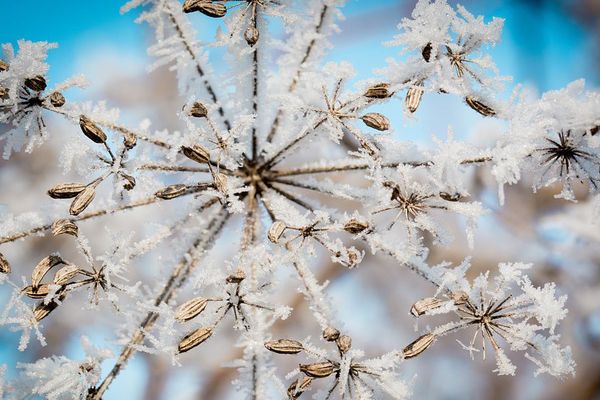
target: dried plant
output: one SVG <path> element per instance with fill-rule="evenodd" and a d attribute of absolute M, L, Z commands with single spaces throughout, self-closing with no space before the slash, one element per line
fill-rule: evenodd
<path fill-rule="evenodd" d="M 562 184 L 561 198 L 576 200 L 574 185 L 586 184 L 593 201 L 600 181 L 600 93 L 584 91 L 581 80 L 533 99 L 519 88 L 508 102 L 499 96 L 505 78 L 500 76 L 485 49 L 499 41 L 503 20 L 495 18 L 488 23 L 459 6 L 455 10 L 443 0 L 420 0 L 390 44 L 410 54 L 403 61 L 391 60 L 375 76 L 348 87 L 355 74 L 349 63 L 319 63 L 329 46 L 328 37 L 336 30 L 344 0 L 269 1 L 263 0 L 130 0 L 121 11 L 143 8 L 138 21 L 149 23 L 155 32 L 155 43 L 148 49 L 157 66 L 168 65 L 176 72 L 180 94 L 188 100 L 179 114 L 184 131 L 152 131 L 146 123 L 132 129 L 118 122 L 118 111 L 101 104 L 78 103 L 64 96 L 67 89 L 86 83 L 78 77 L 48 88 L 45 58 L 53 43 L 20 41 L 18 51 L 6 44 L 0 68 L 0 121 L 11 127 L 3 133 L 5 159 L 19 151 L 31 152 L 52 134 L 44 121 L 54 113 L 72 123 L 79 134 L 60 146 L 60 164 L 82 176 L 80 182 L 57 181 L 46 193 L 59 204 L 54 212 L 4 214 L 0 223 L 0 244 L 4 245 L 41 235 L 64 235 L 78 261 L 68 261 L 56 253 L 46 255 L 24 279 L 11 272 L 11 253 L 0 254 L 1 282 L 13 292 L 0 317 L 0 325 L 23 332 L 18 349 L 26 350 L 32 333 L 45 345 L 43 325 L 70 304 L 112 314 L 104 323 L 119 331 L 120 355 L 96 349 L 84 337 L 85 361 L 74 361 L 60 355 L 20 365 L 21 377 L 4 385 L 7 399 L 35 393 L 51 399 L 101 399 L 137 351 L 166 355 L 185 365 L 189 357 L 222 335 L 230 346 L 240 348 L 235 385 L 249 398 L 407 398 L 412 390 L 402 367 L 413 358 L 432 351 L 452 333 L 470 329 L 473 338 L 462 346 L 472 355 L 491 346 L 499 375 L 515 375 L 516 368 L 506 351 L 519 351 L 542 372 L 561 377 L 575 373 L 569 345 L 561 344 L 557 324 L 566 317 L 565 298 L 551 282 L 537 288 L 525 273 L 530 264 L 514 263 L 486 267 L 498 272 L 469 273 L 469 256 L 458 266 L 431 263 L 430 253 L 455 241 L 446 222 L 459 215 L 466 222 L 465 237 L 473 249 L 478 218 L 490 211 L 475 198 L 478 170 L 490 170 L 504 202 L 504 186 L 534 174 L 533 190 Z M 382 256 L 432 285 L 432 291 L 393 311 L 440 319 L 436 327 L 422 327 L 413 342 L 378 354 L 365 354 L 354 346 L 341 314 L 310 266 L 327 255 L 347 275 L 355 274 L 367 252 Z M 392 135 L 389 118 L 373 109 L 379 104 L 400 100 L 406 118 L 415 113 L 423 100 L 436 92 L 451 96 L 483 116 L 505 122 L 506 133 L 478 145 L 449 137 L 426 149 Z M 115 233 L 109 244 L 86 232 L 85 222 L 113 218 L 150 232 L 143 219 L 128 219 L 133 210 L 160 216 L 160 225 L 136 242 L 134 236 Z M 232 62 L 229 71 L 215 71 L 186 14 L 196 14 L 225 21 L 212 46 L 223 46 Z M 322 341 L 322 350 L 308 337 L 276 337 L 274 326 L 294 312 L 289 295 L 299 288 L 315 319 L 309 330 Z M 150 254 L 158 269 L 149 281 L 133 262 Z M 284 43 L 275 41 L 269 31 L 273 17 L 282 21 L 288 34 Z M 293 358 L 299 367 L 287 375 L 282 358 Z M 109 370 L 101 369 L 102 360 L 113 360 Z M 369 336 L 376 341 L 378 330 L 368 327 Z"/>

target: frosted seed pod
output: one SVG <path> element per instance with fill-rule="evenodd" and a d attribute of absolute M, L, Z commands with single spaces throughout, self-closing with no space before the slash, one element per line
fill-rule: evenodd
<path fill-rule="evenodd" d="M 224 16 L 227 11 L 226 7 L 222 4 L 215 4 L 210 2 L 210 0 L 186 0 L 183 5 L 183 10 L 185 13 L 189 13 L 198 11 L 207 16 L 215 18 L 219 18 Z"/>
<path fill-rule="evenodd" d="M 11 272 L 11 268 L 10 264 L 3 254 L 1 252 L 0 254 L 0 273 L 8 274 Z"/>
<path fill-rule="evenodd" d="M 360 221 L 354 218 L 353 218 L 346 222 L 344 226 L 344 230 L 352 234 L 357 234 L 363 231 L 369 227 L 368 223 L 363 221 Z"/>
<path fill-rule="evenodd" d="M 204 328 L 199 328 L 193 331 L 187 335 L 179 342 L 178 349 L 178 353 L 184 353 L 201 344 L 205 341 L 212 336 L 213 330 L 211 327 L 206 327 Z"/>
<path fill-rule="evenodd" d="M 388 130 L 390 125 L 388 119 L 384 115 L 377 113 L 369 113 L 361 117 L 362 121 L 368 126 L 372 128 L 380 131 L 384 131 Z"/>
<path fill-rule="evenodd" d="M 128 131 L 125 131 L 124 134 L 123 143 L 125 147 L 129 150 L 136 146 L 137 142 L 137 137 L 132 133 Z"/>
<path fill-rule="evenodd" d="M 189 111 L 189 115 L 196 118 L 203 118 L 207 116 L 208 112 L 207 108 L 201 103 L 199 102 L 194 102 L 190 108 Z"/>
<path fill-rule="evenodd" d="M 42 259 L 34 268 L 32 272 L 31 278 L 32 282 L 32 286 L 37 287 L 40 283 L 43 278 L 49 270 L 56 266 L 65 263 L 59 256 L 54 255 L 50 255 Z"/>
<path fill-rule="evenodd" d="M 303 376 L 305 377 L 300 378 L 295 381 L 288 387 L 287 391 L 289 399 L 293 400 L 298 399 L 303 392 L 309 387 L 313 380 L 313 378 L 307 376 Z"/>
<path fill-rule="evenodd" d="M 465 102 L 474 110 L 480 114 L 484 116 L 492 116 L 496 115 L 496 112 L 491 108 L 480 101 L 476 100 L 473 96 L 468 96 L 465 98 Z"/>
<path fill-rule="evenodd" d="M 3 72 L 8 70 L 9 69 L 9 65 L 5 62 L 2 60 L 0 60 L 0 72 Z"/>
<path fill-rule="evenodd" d="M 339 338 L 340 334 L 339 330 L 335 328 L 331 327 L 328 327 L 323 330 L 322 335 L 323 339 L 330 342 L 335 341 Z"/>
<path fill-rule="evenodd" d="M 214 177 L 215 186 L 220 193 L 225 194 L 227 193 L 227 177 L 225 174 L 221 173 L 217 173 Z"/>
<path fill-rule="evenodd" d="M 67 284 L 70 280 L 78 274 L 80 270 L 77 266 L 73 265 L 67 265 L 57 271 L 52 282 L 56 285 L 63 285 Z"/>
<path fill-rule="evenodd" d="M 420 337 L 405 347 L 402 351 L 403 354 L 406 359 L 418 356 L 420 354 L 424 351 L 433 343 L 436 338 L 434 334 L 429 333 Z"/>
<path fill-rule="evenodd" d="M 259 38 L 259 33 L 258 29 L 253 26 L 249 26 L 245 32 L 244 37 L 248 45 L 252 46 L 256 44 L 258 42 Z"/>
<path fill-rule="evenodd" d="M 226 279 L 226 282 L 229 283 L 237 283 L 235 284 L 242 282 L 246 277 L 245 273 L 243 271 L 239 270 L 238 270 L 233 274 L 229 275 Z"/>
<path fill-rule="evenodd" d="M 196 144 L 190 147 L 186 146 L 182 146 L 182 151 L 184 155 L 188 158 L 201 164 L 209 162 L 210 158 L 210 154 L 207 148 L 201 145 Z"/>
<path fill-rule="evenodd" d="M 76 197 L 80 193 L 86 188 L 86 184 L 76 183 L 66 183 L 64 184 L 60 184 L 55 186 L 48 190 L 47 194 L 52 198 L 57 199 L 66 199 Z"/>
<path fill-rule="evenodd" d="M 77 237 L 78 235 L 78 228 L 76 224 L 72 221 L 68 219 L 59 219 L 54 222 L 51 227 L 53 235 L 56 236 L 63 234 L 71 235 Z"/>
<path fill-rule="evenodd" d="M 596 134 L 597 134 L 600 129 L 600 125 L 596 125 L 598 126 L 595 126 L 590 129 L 590 133 L 592 136 Z"/>
<path fill-rule="evenodd" d="M 43 76 L 39 75 L 36 76 L 31 78 L 29 78 L 25 79 L 24 83 L 26 87 L 34 91 L 40 92 L 46 89 L 47 85 L 46 80 Z"/>
<path fill-rule="evenodd" d="M 465 304 L 468 300 L 469 297 L 467 293 L 463 291 L 457 291 L 452 293 L 451 297 L 454 302 L 455 305 L 460 305 Z"/>
<path fill-rule="evenodd" d="M 299 367 L 300 371 L 309 376 L 315 378 L 324 378 L 330 375 L 334 372 L 335 368 L 334 364 L 330 362 L 321 362 L 323 363 L 307 364 L 300 364 Z"/>
<path fill-rule="evenodd" d="M 95 185 L 89 185 L 75 197 L 72 203 L 69 210 L 70 214 L 75 216 L 80 214 L 83 211 L 90 205 L 93 200 L 95 196 Z"/>
<path fill-rule="evenodd" d="M 34 309 L 34 319 L 38 322 L 39 322 L 48 316 L 52 311 L 58 307 L 58 303 L 54 301 L 51 302 L 47 304 L 46 304 L 42 302 Z M 65 296 L 61 296 L 61 301 L 63 297 Z"/>
<path fill-rule="evenodd" d="M 42 284 L 37 286 L 29 285 L 22 289 L 22 292 L 27 296 L 33 299 L 42 299 L 46 297 L 49 293 L 49 285 L 47 284 Z"/>
<path fill-rule="evenodd" d="M 364 96 L 368 98 L 377 99 L 382 99 L 387 98 L 392 96 L 392 93 L 390 93 L 389 88 L 390 85 L 386 83 L 379 83 L 368 88 L 365 93 Z"/>
<path fill-rule="evenodd" d="M 428 42 L 423 48 L 421 53 L 423 58 L 426 62 L 429 62 L 430 60 L 432 49 L 432 43 L 430 42 Z"/>
<path fill-rule="evenodd" d="M 303 345 L 299 342 L 294 340 L 284 339 L 280 339 L 278 340 L 273 340 L 269 341 L 264 344 L 267 349 L 273 352 L 280 354 L 297 354 L 303 350 Z"/>
<path fill-rule="evenodd" d="M 336 340 L 336 344 L 341 353 L 345 353 L 351 348 L 351 344 L 352 342 L 350 337 L 346 335 L 342 335 Z"/>
<path fill-rule="evenodd" d="M 439 195 L 443 200 L 454 202 L 459 201 L 461 197 L 462 197 L 460 193 L 457 193 L 451 194 L 447 192 L 440 192 Z"/>
<path fill-rule="evenodd" d="M 126 190 L 130 191 L 131 190 L 135 187 L 136 183 L 136 181 L 134 177 L 128 174 L 122 173 L 120 175 L 125 181 L 124 185 L 123 183 L 123 188 Z"/>
<path fill-rule="evenodd" d="M 269 229 L 268 234 L 268 238 L 272 243 L 277 244 L 285 231 L 288 227 L 281 221 L 275 221 L 271 226 Z"/>
<path fill-rule="evenodd" d="M 63 106 L 64 105 L 66 101 L 64 96 L 59 92 L 54 92 L 49 96 L 49 100 L 52 106 L 59 108 Z"/>
<path fill-rule="evenodd" d="M 96 143 L 102 143 L 106 142 L 107 138 L 106 134 L 90 119 L 84 115 L 80 115 L 79 123 L 82 131 L 89 139 Z"/>
<path fill-rule="evenodd" d="M 362 259 L 362 255 L 360 251 L 354 248 L 351 248 L 347 249 L 348 260 L 346 264 L 348 268 L 354 268 Z"/>
<path fill-rule="evenodd" d="M 0 88 L 0 99 L 3 99 L 8 97 L 8 89 L 1 87 Z"/>
<path fill-rule="evenodd" d="M 175 313 L 175 319 L 181 322 L 187 321 L 194 318 L 201 313 L 206 308 L 208 301 L 207 299 L 201 297 L 197 297 L 188 301 L 184 303 L 178 307 Z"/>
<path fill-rule="evenodd" d="M 418 301 L 413 304 L 410 310 L 410 312 L 413 316 L 418 317 L 422 315 L 431 310 L 438 308 L 443 305 L 444 301 L 434 297 L 428 297 L 430 298 L 425 298 Z"/>
<path fill-rule="evenodd" d="M 410 113 L 414 113 L 418 108 L 421 102 L 424 91 L 421 81 L 412 86 L 408 89 L 405 100 L 405 104 L 406 108 Z"/>
<path fill-rule="evenodd" d="M 180 196 L 186 193 L 187 189 L 187 185 L 183 184 L 175 184 L 166 187 L 156 192 L 155 195 L 157 197 L 166 200 L 172 199 Z"/>

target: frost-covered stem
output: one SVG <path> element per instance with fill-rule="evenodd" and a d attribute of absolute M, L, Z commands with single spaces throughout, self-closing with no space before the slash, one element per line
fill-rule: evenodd
<path fill-rule="evenodd" d="M 395 259 L 399 261 L 401 266 L 406 268 L 410 270 L 423 279 L 437 287 L 440 287 L 440 283 L 436 282 L 429 272 L 420 267 L 420 266 L 410 262 L 399 260 L 393 251 L 385 248 L 380 248 L 384 253 Z"/>
<path fill-rule="evenodd" d="M 159 306 L 161 303 L 169 301 L 180 287 L 185 283 L 191 272 L 197 265 L 203 255 L 212 247 L 230 215 L 226 208 L 221 208 L 218 214 L 207 224 L 207 231 L 196 240 L 188 252 L 182 257 L 182 261 L 177 265 L 169 277 L 160 293 L 154 301 L 154 306 Z M 149 312 L 143 320 L 129 341 L 123 349 L 118 359 L 107 376 L 97 388 L 90 389 L 88 396 L 88 400 L 100 400 L 105 392 L 132 356 L 136 351 L 135 347 L 143 341 L 146 332 L 150 329 L 159 317 L 158 313 L 154 312 Z M 218 201 L 214 199 L 204 204 L 198 211 L 206 210 Z"/>
<path fill-rule="evenodd" d="M 312 306 L 317 321 L 322 329 L 332 325 L 332 316 L 331 311 L 327 305 L 323 300 L 324 296 L 318 283 L 312 271 L 304 264 L 302 260 L 294 261 L 293 265 L 297 273 L 298 277 L 302 283 L 305 289 L 305 296 Z"/>
<path fill-rule="evenodd" d="M 307 203 L 293 195 L 277 187 L 276 187 L 269 183 L 266 183 L 266 184 L 268 188 L 273 190 L 280 195 L 286 198 L 292 202 L 297 204 L 306 209 L 310 211 L 314 211 L 314 207 L 311 206 Z"/>
<path fill-rule="evenodd" d="M 252 56 L 252 90 L 253 102 L 252 106 L 255 117 L 258 113 L 258 108 L 259 64 L 259 60 L 258 51 L 259 45 L 258 43 L 254 45 Z M 257 127 L 255 122 L 252 128 L 252 160 L 255 161 L 258 155 L 257 146 Z M 257 17 L 257 4 L 255 1 L 252 5 L 252 16 L 251 21 L 252 27 L 258 31 Z"/>
<path fill-rule="evenodd" d="M 167 172 L 188 172 L 207 173 L 211 171 L 208 168 L 200 167 L 178 166 L 157 164 L 145 164 L 138 167 L 137 166 L 137 170 L 151 170 Z"/>
<path fill-rule="evenodd" d="M 273 182 L 274 182 L 294 187 L 309 190 L 315 191 L 323 194 L 327 194 L 333 196 L 339 197 L 340 195 L 331 190 L 324 188 L 305 183 L 292 181 L 283 179 L 274 179 Z M 358 198 L 354 197 L 352 198 L 358 201 Z"/>
<path fill-rule="evenodd" d="M 304 54 L 293 79 L 288 89 L 290 93 L 294 91 L 300 78 L 303 68 L 308 60 L 316 44 L 316 38 L 313 38 L 309 43 L 305 50 Z M 271 126 L 271 129 L 266 139 L 269 144 L 272 141 L 276 134 L 279 127 L 279 123 L 283 113 L 283 109 L 281 107 L 277 112 L 274 120 Z M 320 34 L 321 33 L 329 6 L 324 4 L 321 10 L 319 21 L 315 28 L 315 33 Z"/>

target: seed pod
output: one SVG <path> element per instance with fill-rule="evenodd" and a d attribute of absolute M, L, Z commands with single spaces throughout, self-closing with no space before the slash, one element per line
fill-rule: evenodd
<path fill-rule="evenodd" d="M 128 191 L 132 190 L 135 186 L 136 185 L 136 181 L 134 177 L 128 174 L 122 173 L 120 175 L 125 181 L 123 188 Z"/>
<path fill-rule="evenodd" d="M 436 339 L 435 335 L 429 333 L 424 335 L 423 335 L 411 343 L 402 350 L 403 355 L 406 359 L 418 356 L 420 354 L 428 348 Z"/>
<path fill-rule="evenodd" d="M 63 106 L 64 105 L 66 101 L 64 96 L 59 92 L 54 92 L 49 96 L 49 100 L 52 106 L 59 108 Z"/>
<path fill-rule="evenodd" d="M 227 193 L 227 177 L 225 174 L 221 173 L 217 173 L 214 177 L 215 186 L 220 193 L 225 194 Z"/>
<path fill-rule="evenodd" d="M 258 29 L 253 26 L 249 26 L 245 32 L 244 37 L 248 45 L 251 46 L 255 45 L 258 42 L 259 38 L 259 33 Z"/>
<path fill-rule="evenodd" d="M 342 335 L 336 340 L 336 344 L 338 348 L 342 354 L 346 353 L 351 347 L 352 342 L 350 337 L 346 335 Z"/>
<path fill-rule="evenodd" d="M 360 118 L 368 126 L 372 128 L 380 131 L 384 131 L 388 130 L 390 125 L 388 119 L 384 115 L 377 113 L 369 113 Z"/>
<path fill-rule="evenodd" d="M 11 272 L 11 268 L 10 264 L 3 254 L 1 252 L 0 254 L 0 273 L 8 274 Z"/>
<path fill-rule="evenodd" d="M 330 375 L 334 372 L 335 368 L 334 364 L 330 362 L 321 362 L 323 363 L 307 364 L 300 364 L 299 367 L 300 371 L 310 377 L 317 378 L 324 378 Z"/>
<path fill-rule="evenodd" d="M 246 277 L 245 273 L 241 270 L 237 270 L 235 273 L 230 275 L 226 278 L 226 282 L 229 283 L 237 283 L 235 284 L 242 282 Z"/>
<path fill-rule="evenodd" d="M 600 125 L 597 125 L 590 129 L 590 133 L 592 136 L 596 134 L 597 134 L 600 129 Z"/>
<path fill-rule="evenodd" d="M 78 183 L 67 183 L 61 184 L 55 186 L 48 190 L 48 194 L 51 198 L 58 199 L 66 199 L 75 197 L 85 189 L 86 185 Z"/>
<path fill-rule="evenodd" d="M 330 342 L 335 341 L 340 337 L 340 332 L 336 328 L 330 327 L 328 327 L 323 330 L 322 335 L 322 336 L 325 340 Z"/>
<path fill-rule="evenodd" d="M 444 304 L 443 300 L 433 297 L 428 297 L 430 298 L 425 298 L 418 301 L 411 306 L 410 312 L 413 316 L 418 317 L 424 314 L 428 311 L 438 308 Z"/>
<path fill-rule="evenodd" d="M 298 399 L 303 392 L 309 387 L 313 380 L 313 378 L 307 376 L 303 376 L 305 377 L 300 378 L 295 381 L 289 386 L 287 391 L 289 400 L 294 400 Z"/>
<path fill-rule="evenodd" d="M 82 131 L 89 139 L 96 143 L 102 143 L 106 142 L 107 138 L 106 134 L 90 119 L 84 115 L 80 115 L 79 123 Z"/>
<path fill-rule="evenodd" d="M 172 199 L 180 196 L 186 193 L 187 189 L 187 185 L 183 184 L 175 184 L 166 187 L 156 192 L 155 195 L 157 197 L 166 200 Z"/>
<path fill-rule="evenodd" d="M 8 97 L 8 89 L 4 88 L 0 86 L 0 99 L 4 99 Z"/>
<path fill-rule="evenodd" d="M 346 264 L 348 268 L 354 268 L 362 259 L 362 255 L 360 251 L 354 248 L 348 248 L 347 251 L 348 256 L 348 260 Z"/>
<path fill-rule="evenodd" d="M 137 142 L 137 137 L 132 133 L 128 131 L 124 132 L 123 142 L 124 146 L 129 150 L 136 146 Z"/>
<path fill-rule="evenodd" d="M 69 210 L 70 214 L 75 216 L 80 214 L 83 211 L 90 205 L 93 200 L 95 196 L 95 185 L 89 185 L 76 196 L 70 206 Z"/>
<path fill-rule="evenodd" d="M 424 91 L 422 86 L 422 82 L 418 82 L 409 88 L 406 95 L 405 102 L 406 109 L 411 113 L 414 113 L 418 108 L 421 102 Z"/>
<path fill-rule="evenodd" d="M 199 118 L 203 118 L 207 116 L 208 112 L 207 108 L 201 103 L 200 102 L 197 102 L 193 103 L 189 110 L 189 114 L 194 117 Z"/>
<path fill-rule="evenodd" d="M 29 297 L 33 299 L 42 299 L 46 297 L 49 293 L 49 285 L 47 284 L 42 284 L 37 286 L 29 285 L 22 289 L 22 292 Z"/>
<path fill-rule="evenodd" d="M 194 318 L 202 312 L 206 307 L 208 300 L 202 297 L 198 297 L 188 301 L 184 303 L 178 307 L 175 313 L 175 319 L 181 322 L 187 321 Z"/>
<path fill-rule="evenodd" d="M 204 328 L 199 328 L 193 331 L 187 335 L 179 342 L 178 349 L 179 353 L 184 353 L 201 344 L 209 338 L 210 338 L 213 332 L 212 327 L 206 327 Z"/>
<path fill-rule="evenodd" d="M 224 16 L 227 11 L 226 7 L 222 4 L 213 4 L 208 0 L 186 0 L 183 5 L 183 10 L 185 13 L 189 13 L 198 11 L 207 16 L 215 18 L 219 18 Z"/>
<path fill-rule="evenodd" d="M 476 100 L 473 96 L 468 96 L 465 98 L 465 102 L 474 110 L 480 114 L 484 116 L 492 116 L 496 115 L 496 112 L 491 108 L 480 101 Z"/>
<path fill-rule="evenodd" d="M 422 56 L 426 62 L 429 62 L 430 60 L 432 49 L 432 43 L 430 42 L 426 44 L 422 50 Z"/>
<path fill-rule="evenodd" d="M 273 340 L 269 341 L 264 344 L 267 349 L 275 353 L 282 354 L 297 354 L 303 350 L 303 345 L 299 342 L 294 340 L 284 339 L 280 339 L 278 340 Z"/>
<path fill-rule="evenodd" d="M 53 235 L 56 236 L 63 234 L 71 235 L 77 237 L 78 235 L 78 228 L 76 224 L 72 221 L 68 219 L 59 219 L 54 222 L 51 227 Z"/>
<path fill-rule="evenodd" d="M 447 192 L 440 192 L 439 195 L 443 200 L 454 202 L 459 201 L 461 197 L 462 197 L 460 193 L 457 193 L 451 194 Z"/>
<path fill-rule="evenodd" d="M 375 99 L 382 99 L 391 97 L 393 93 L 389 92 L 389 83 L 380 83 L 372 86 L 367 89 L 364 95 L 365 97 Z"/>
<path fill-rule="evenodd" d="M 78 274 L 80 270 L 76 265 L 68 264 L 57 271 L 54 277 L 53 281 L 55 285 L 63 285 L 67 284 L 70 280 Z"/>
<path fill-rule="evenodd" d="M 352 234 L 357 234 L 363 231 L 369 227 L 369 223 L 362 221 L 360 221 L 354 218 L 353 218 L 346 222 L 344 226 L 344 230 Z"/>
<path fill-rule="evenodd" d="M 285 231 L 288 227 L 281 221 L 278 220 L 273 223 L 269 229 L 268 234 L 268 238 L 272 243 L 277 244 Z"/>
<path fill-rule="evenodd" d="M 9 69 L 9 65 L 5 62 L 2 60 L 0 60 L 0 72 L 3 72 L 8 70 Z"/>
<path fill-rule="evenodd" d="M 43 76 L 39 75 L 36 76 L 32 78 L 29 78 L 25 79 L 24 83 L 26 87 L 34 91 L 40 92 L 46 89 L 47 85 L 46 80 Z"/>
<path fill-rule="evenodd" d="M 201 145 L 196 144 L 190 147 L 182 146 L 182 151 L 185 156 L 192 160 L 202 164 L 204 163 L 208 163 L 210 159 L 210 154 L 207 148 Z"/>
<path fill-rule="evenodd" d="M 55 301 L 51 301 L 50 303 L 46 304 L 42 301 L 34 310 L 34 317 L 37 322 L 39 322 L 46 317 L 55 309 L 58 307 L 59 303 Z M 61 295 L 59 299 L 61 302 L 64 298 L 64 295 Z"/>
<path fill-rule="evenodd" d="M 455 305 L 460 305 L 464 304 L 468 301 L 469 297 L 467 293 L 463 291 L 457 291 L 452 293 L 451 297 L 454 302 Z"/>
<path fill-rule="evenodd" d="M 36 266 L 33 270 L 31 275 L 32 281 L 32 286 L 37 287 L 40 283 L 43 278 L 50 269 L 65 262 L 58 256 L 54 255 L 50 255 L 41 260 Z"/>

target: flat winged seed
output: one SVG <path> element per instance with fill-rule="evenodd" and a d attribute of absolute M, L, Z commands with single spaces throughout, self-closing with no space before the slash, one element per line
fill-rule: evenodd
<path fill-rule="evenodd" d="M 49 270 L 56 266 L 65 263 L 59 256 L 54 255 L 50 255 L 42 259 L 36 266 L 33 270 L 31 275 L 32 281 L 32 286 L 38 287 L 40 283 L 43 278 Z"/>
<path fill-rule="evenodd" d="M 78 274 L 80 270 L 77 266 L 70 264 L 59 269 L 56 273 L 52 282 L 56 285 L 63 285 L 67 284 L 70 280 Z"/>
<path fill-rule="evenodd" d="M 123 143 L 126 148 L 130 150 L 136 146 L 137 142 L 137 136 L 132 133 L 128 131 L 124 131 Z"/>
<path fill-rule="evenodd" d="M 188 301 L 184 303 L 178 307 L 175 313 L 175 319 L 182 322 L 192 319 L 201 313 L 206 307 L 208 300 L 202 297 L 198 297 Z"/>
<path fill-rule="evenodd" d="M 203 104 L 199 102 L 194 102 L 196 103 L 193 103 L 189 110 L 189 114 L 194 117 L 197 118 L 203 118 L 207 116 L 208 112 L 207 108 Z"/>
<path fill-rule="evenodd" d="M 243 281 L 246 277 L 246 274 L 241 270 L 237 270 L 236 272 L 227 276 L 226 281 L 228 283 L 239 283 Z"/>
<path fill-rule="evenodd" d="M 202 164 L 209 162 L 210 158 L 210 154 L 207 148 L 201 145 L 196 144 L 190 147 L 182 146 L 182 151 L 185 156 L 192 160 Z"/>
<path fill-rule="evenodd" d="M 592 136 L 596 134 L 600 131 L 600 125 L 596 125 L 598 126 L 595 126 L 590 129 L 590 133 Z"/>
<path fill-rule="evenodd" d="M 258 42 L 259 38 L 259 33 L 258 29 L 253 26 L 249 26 L 251 27 L 248 27 L 244 34 L 244 37 L 246 41 L 249 46 L 252 46 Z"/>
<path fill-rule="evenodd" d="M 304 349 L 302 343 L 294 340 L 284 339 L 280 339 L 278 340 L 273 340 L 269 341 L 264 344 L 267 349 L 273 352 L 280 354 L 296 354 L 300 352 Z"/>
<path fill-rule="evenodd" d="M 197 12 L 198 11 L 207 16 L 214 18 L 218 18 L 222 17 L 226 15 L 227 9 L 225 5 L 217 3 L 212 3 L 202 2 L 204 3 L 199 3 Z"/>
<path fill-rule="evenodd" d="M 294 381 L 288 388 L 287 391 L 289 400 L 294 400 L 298 399 L 303 392 L 309 387 L 313 380 L 312 377 L 305 376 Z"/>
<path fill-rule="evenodd" d="M 453 193 L 453 194 L 446 192 L 440 192 L 439 195 L 443 200 L 454 202 L 459 201 L 461 198 L 462 197 L 460 193 Z"/>
<path fill-rule="evenodd" d="M 323 330 L 322 335 L 323 339 L 327 341 L 335 341 L 339 338 L 340 334 L 339 330 L 338 329 L 332 327 L 328 327 Z"/>
<path fill-rule="evenodd" d="M 184 353 L 201 344 L 209 338 L 210 338 L 214 330 L 210 327 L 205 327 L 203 328 L 199 328 L 193 331 L 187 335 L 179 342 L 178 349 L 179 353 Z"/>
<path fill-rule="evenodd" d="M 42 284 L 37 286 L 29 285 L 22 289 L 22 292 L 27 296 L 33 299 L 42 299 L 46 297 L 49 293 L 49 285 L 47 284 Z"/>
<path fill-rule="evenodd" d="M 90 205 L 93 200 L 95 196 L 95 186 L 91 185 L 90 186 L 86 186 L 84 190 L 79 193 L 75 198 L 71 204 L 69 210 L 70 214 L 75 216 L 80 214 L 83 211 Z"/>
<path fill-rule="evenodd" d="M 336 344 L 341 353 L 346 353 L 351 347 L 351 345 L 352 341 L 350 337 L 346 335 L 342 335 L 336 340 Z"/>
<path fill-rule="evenodd" d="M 130 191 L 131 190 L 135 187 L 136 183 L 136 181 L 135 177 L 132 176 L 124 173 L 120 173 L 121 176 L 125 181 L 124 185 L 123 183 L 123 188 L 126 190 Z"/>
<path fill-rule="evenodd" d="M 321 362 L 323 363 L 307 364 L 300 364 L 299 367 L 300 371 L 310 377 L 317 378 L 324 378 L 330 375 L 334 372 L 335 368 L 334 364 L 330 362 Z"/>
<path fill-rule="evenodd" d="M 275 221 L 271 226 L 269 229 L 268 234 L 268 238 L 272 243 L 277 244 L 282 236 L 287 227 L 282 221 Z"/>
<path fill-rule="evenodd" d="M 416 357 L 428 348 L 436 339 L 435 335 L 430 333 L 423 335 L 405 347 L 402 351 L 404 358 L 409 358 Z"/>
<path fill-rule="evenodd" d="M 484 116 L 492 116 L 496 115 L 496 111 L 491 108 L 480 101 L 471 96 L 467 96 L 464 101 L 474 110 L 480 114 Z"/>
<path fill-rule="evenodd" d="M 9 65 L 5 62 L 1 60 L 0 61 L 0 72 L 3 72 L 8 70 L 9 69 Z"/>
<path fill-rule="evenodd" d="M 11 272 L 11 268 L 10 264 L 3 254 L 1 252 L 0 254 L 0 273 L 8 274 Z"/>
<path fill-rule="evenodd" d="M 418 317 L 424 314 L 428 311 L 432 310 L 439 307 L 444 304 L 443 300 L 434 297 L 425 298 L 420 300 L 413 304 L 409 312 L 416 317 Z"/>
<path fill-rule="evenodd" d="M 0 88 L 0 99 L 2 99 L 7 98 L 8 94 L 8 89 L 1 87 Z"/>
<path fill-rule="evenodd" d="M 469 297 L 467 293 L 463 291 L 457 291 L 452 293 L 451 297 L 454 302 L 455 305 L 460 305 L 464 304 L 468 301 Z"/>
<path fill-rule="evenodd" d="M 81 115 L 79 121 L 80 127 L 83 133 L 91 140 L 96 143 L 102 143 L 106 142 L 107 138 L 106 134 L 90 119 L 86 115 Z"/>
<path fill-rule="evenodd" d="M 60 184 L 55 186 L 48 190 L 48 194 L 51 198 L 58 199 L 66 199 L 76 197 L 80 193 L 86 188 L 86 184 L 76 183 L 66 183 L 64 184 Z"/>
<path fill-rule="evenodd" d="M 368 126 L 372 128 L 380 131 L 384 131 L 388 130 L 390 126 L 389 121 L 384 115 L 377 113 L 368 113 L 361 117 L 362 121 Z"/>
<path fill-rule="evenodd" d="M 368 98 L 378 99 L 382 99 L 391 97 L 393 93 L 389 92 L 389 84 L 385 83 L 379 83 L 368 88 L 365 93 L 364 96 Z"/>
<path fill-rule="evenodd" d="M 175 198 L 180 196 L 186 193 L 187 189 L 187 185 L 183 184 L 175 184 L 166 187 L 156 192 L 155 195 L 156 197 L 167 200 Z"/>
<path fill-rule="evenodd" d="M 363 231 L 369 227 L 369 224 L 366 222 L 357 220 L 353 218 L 351 219 L 345 223 L 344 228 L 345 231 L 353 234 L 357 234 Z"/>
<path fill-rule="evenodd" d="M 51 228 L 54 236 L 57 236 L 62 234 L 66 234 L 71 235 L 77 237 L 78 235 L 78 228 L 76 224 L 72 221 L 68 219 L 59 219 L 53 223 Z"/>
<path fill-rule="evenodd" d="M 431 61 L 430 60 L 432 49 L 432 43 L 430 42 L 426 44 L 422 50 L 422 54 L 421 52 L 423 59 L 427 62 Z"/>
<path fill-rule="evenodd" d="M 414 86 L 412 86 L 408 89 L 407 94 L 405 100 L 405 104 L 406 108 L 410 113 L 414 113 L 418 108 L 421 102 L 424 91 L 423 87 L 419 83 Z"/>
<path fill-rule="evenodd" d="M 59 108 L 63 106 L 64 105 L 66 101 L 64 96 L 59 92 L 54 92 L 49 96 L 49 100 L 52 106 Z"/>
<path fill-rule="evenodd" d="M 46 89 L 47 85 L 46 80 L 43 76 L 39 75 L 36 76 L 31 78 L 29 78 L 25 79 L 24 83 L 26 87 L 30 89 L 35 91 L 40 92 Z"/>
<path fill-rule="evenodd" d="M 43 302 L 38 305 L 34 310 L 34 317 L 37 322 L 39 322 L 43 319 L 47 317 L 52 311 L 58 307 L 59 303 L 53 301 L 47 304 Z"/>
<path fill-rule="evenodd" d="M 217 173 L 214 177 L 215 186 L 220 193 L 225 194 L 227 193 L 227 177 L 225 174 L 221 173 Z"/>

